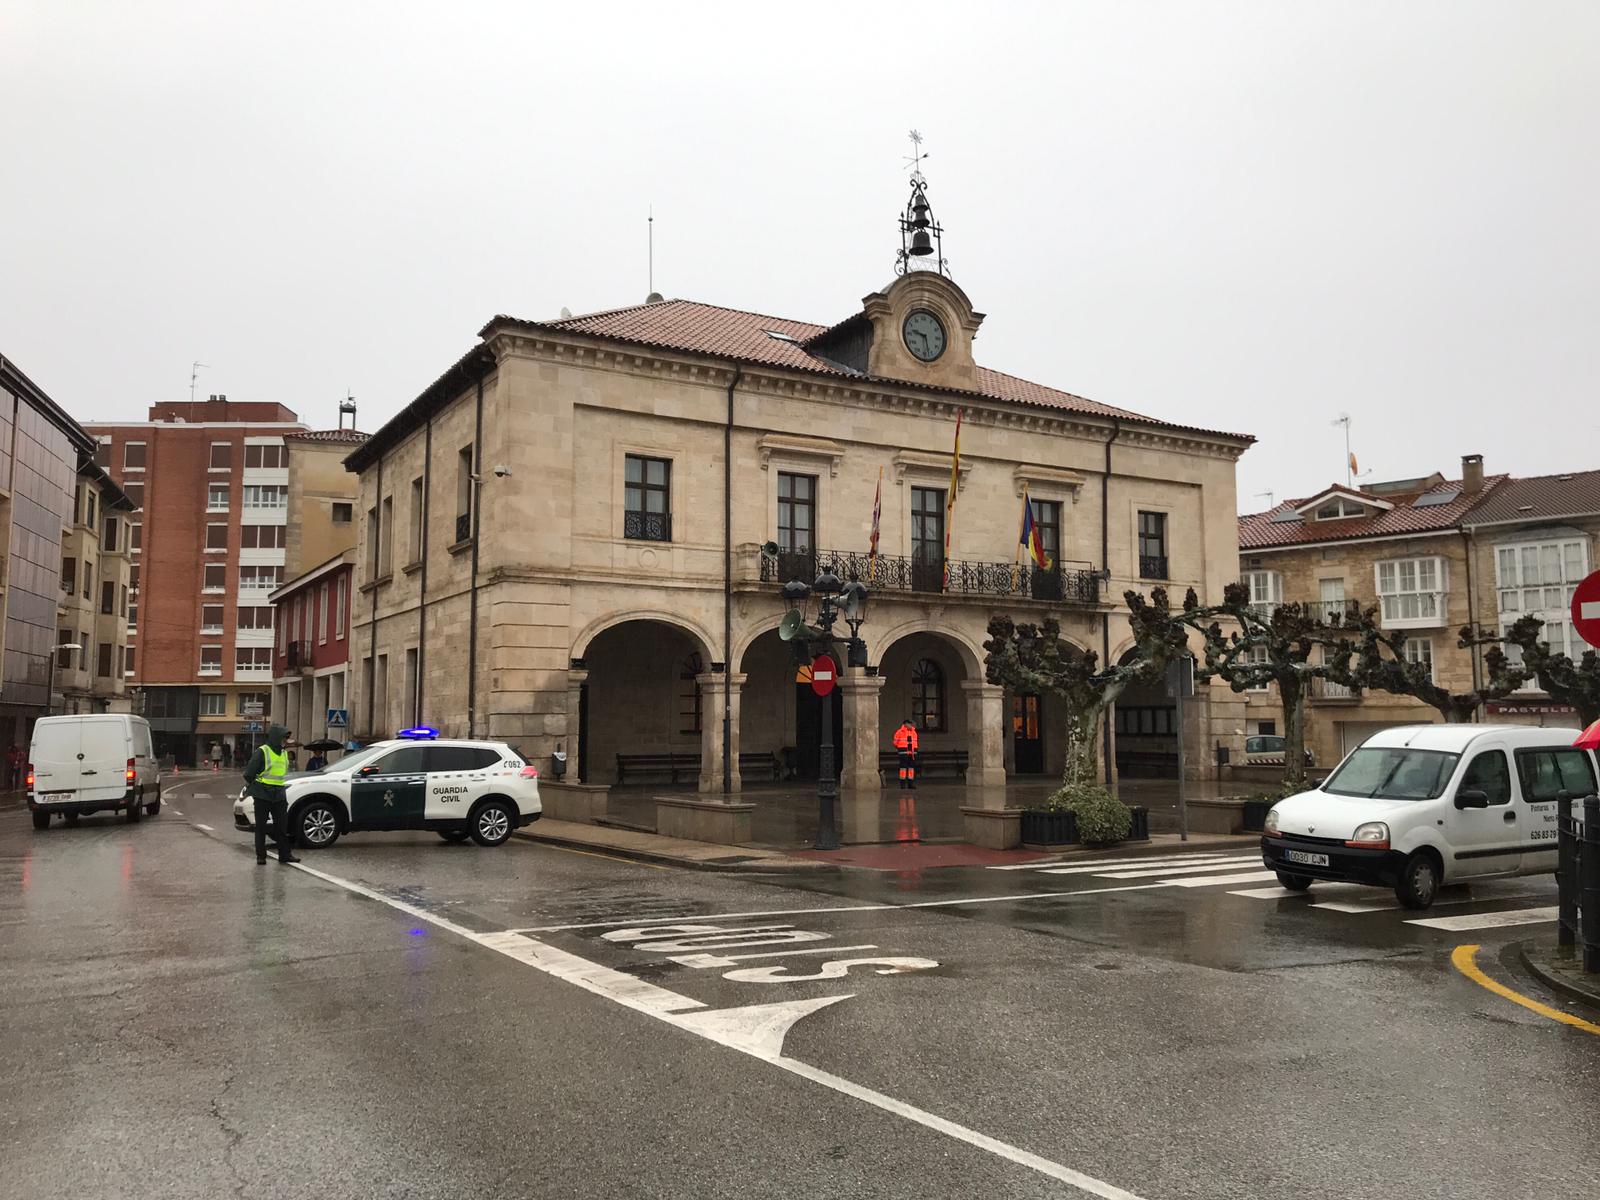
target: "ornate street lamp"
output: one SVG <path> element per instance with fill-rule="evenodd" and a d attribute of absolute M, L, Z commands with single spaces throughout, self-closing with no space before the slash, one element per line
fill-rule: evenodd
<path fill-rule="evenodd" d="M 858 631 L 866 616 L 868 589 L 853 575 L 848 583 L 842 583 L 832 569 L 826 566 L 811 585 L 798 580 L 785 584 L 779 591 L 789 608 L 780 626 L 780 637 L 795 644 L 801 657 L 814 658 L 830 651 L 836 639 L 831 629 L 841 614 L 850 628 L 846 661 L 852 666 L 866 666 L 866 651 Z M 832 850 L 839 848 L 836 824 L 837 777 L 832 729 L 834 688 L 821 697 L 818 795 L 819 821 L 815 849 Z M 806 625 L 802 608 L 812 593 L 818 598 L 817 625 Z"/>

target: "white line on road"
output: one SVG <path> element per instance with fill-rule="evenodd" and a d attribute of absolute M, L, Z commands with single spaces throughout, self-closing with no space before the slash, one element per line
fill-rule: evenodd
<path fill-rule="evenodd" d="M 1261 854 L 1256 854 L 1212 863 L 1171 867 L 1102 871 L 1096 874 L 1096 878 L 1133 879 L 1175 875 L 1192 875 L 1206 872 L 1221 873 L 1239 870 L 1246 866 L 1261 863 Z"/>
<path fill-rule="evenodd" d="M 1175 879 L 1161 882 L 1155 886 L 1185 887 L 1190 888 L 1230 884 L 1261 883 L 1276 879 L 1276 874 L 1272 870 L 1252 873 L 1238 874 L 1216 877 L 1208 876 L 1196 878 Z"/>
<path fill-rule="evenodd" d="M 479 933 L 364 886 L 297 863 L 299 871 L 384 904 L 603 997 L 848 1096 L 1106 1200 L 1141 1200 L 1126 1190 L 795 1059 L 781 1054 L 781 1037 L 754 1038 L 750 1034 L 745 1014 L 780 1007 L 772 1006 L 693 1013 L 685 1010 L 706 1008 L 701 1003 L 516 933 Z M 800 1015 L 811 1008 L 848 997 L 831 997 L 799 1002 Z M 717 1019 L 724 1013 L 742 1018 L 731 1023 Z"/>
<path fill-rule="evenodd" d="M 1080 866 L 1047 868 L 1039 872 L 1056 875 L 1065 874 L 1102 874 L 1109 875 L 1113 872 L 1125 871 L 1152 874 L 1184 868 L 1193 869 L 1212 869 L 1231 866 L 1236 863 L 1260 861 L 1262 855 L 1258 852 L 1232 857 L 1218 857 L 1199 860 L 1151 859 L 1121 863 L 1106 863 Z"/>
<path fill-rule="evenodd" d="M 1552 921 L 1556 920 L 1559 908 L 1553 906 L 1540 908 L 1408 920 L 1404 923 L 1457 932 L 1495 928 Z"/>
<path fill-rule="evenodd" d="M 1151 889 L 1168 885 L 1162 883 L 1144 883 L 1077 890 L 927 901 L 901 904 L 889 903 L 729 913 L 692 914 L 688 913 L 669 914 L 651 913 L 589 922 L 511 929 L 510 933 L 542 933 L 636 925 L 643 926 L 691 921 L 696 922 L 761 917 L 828 914 L 927 908 L 1073 897 Z"/>
<path fill-rule="evenodd" d="M 213 827 L 205 824 L 196 822 L 194 827 L 209 832 L 214 832 Z"/>
<path fill-rule="evenodd" d="M 1167 862 L 1194 861 L 1222 857 L 1223 851 L 1165 855 L 1146 855 L 1137 857 L 1095 860 L 1082 860 L 1051 863 L 1047 859 L 1018 864 L 992 865 L 986 869 L 997 871 L 1023 871 L 1028 870 L 1061 871 L 1113 866 Z"/>

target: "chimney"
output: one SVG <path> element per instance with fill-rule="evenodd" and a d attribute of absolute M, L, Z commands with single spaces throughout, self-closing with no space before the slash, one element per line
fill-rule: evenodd
<path fill-rule="evenodd" d="M 1475 495 L 1482 491 L 1484 478 L 1483 465 L 1483 456 L 1479 454 L 1469 454 L 1462 457 L 1462 490 L 1465 495 Z"/>

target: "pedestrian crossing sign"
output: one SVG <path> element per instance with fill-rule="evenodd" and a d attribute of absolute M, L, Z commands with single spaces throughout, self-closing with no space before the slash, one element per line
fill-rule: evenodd
<path fill-rule="evenodd" d="M 344 709 L 328 708 L 326 724 L 329 728 L 346 728 L 348 724 L 348 710 Z"/>

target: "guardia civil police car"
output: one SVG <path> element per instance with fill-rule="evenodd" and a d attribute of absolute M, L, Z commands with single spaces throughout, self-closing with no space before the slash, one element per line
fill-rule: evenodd
<path fill-rule="evenodd" d="M 506 843 L 513 830 L 539 819 L 542 809 L 538 787 L 538 771 L 513 748 L 500 742 L 440 739 L 434 730 L 421 726 L 349 754 L 319 771 L 290 773 L 285 784 L 289 829 L 296 844 L 316 850 L 332 846 L 343 833 L 358 831 L 431 829 L 447 841 L 458 842 L 470 837 L 482 847 Z M 236 827 L 253 830 L 255 802 L 242 790 L 233 808 Z"/>

